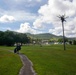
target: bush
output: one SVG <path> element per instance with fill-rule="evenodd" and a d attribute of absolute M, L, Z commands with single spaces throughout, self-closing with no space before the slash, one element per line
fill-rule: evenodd
<path fill-rule="evenodd" d="M 73 44 L 76 45 L 76 40 L 73 40 Z"/>

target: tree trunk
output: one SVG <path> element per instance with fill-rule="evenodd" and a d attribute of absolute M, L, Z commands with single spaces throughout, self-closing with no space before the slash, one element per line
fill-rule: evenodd
<path fill-rule="evenodd" d="M 65 45 L 65 40 L 64 29 L 64 25 L 62 21 L 62 25 L 63 33 L 63 42 L 64 50 L 66 50 Z"/>

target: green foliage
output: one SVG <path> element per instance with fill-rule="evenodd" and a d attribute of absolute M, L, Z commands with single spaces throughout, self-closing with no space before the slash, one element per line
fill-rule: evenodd
<path fill-rule="evenodd" d="M 66 47 L 66 51 L 63 50 L 63 45 L 58 45 L 44 46 L 42 47 L 38 46 L 34 45 L 36 46 L 26 46 L 22 47 L 22 48 L 21 52 L 28 56 L 29 59 L 33 62 L 34 66 L 33 66 L 35 70 L 38 75 L 76 75 L 76 46 L 70 45 L 72 46 L 68 45 Z"/>
<path fill-rule="evenodd" d="M 30 39 L 28 38 L 26 34 L 19 33 L 11 31 L 6 31 L 4 32 L 0 31 L 0 45 L 4 45 L 11 46 L 15 44 L 13 43 L 19 43 L 17 42 L 24 43 L 28 43 Z"/>
<path fill-rule="evenodd" d="M 63 42 L 63 38 L 59 38 L 61 39 L 58 39 L 58 42 Z M 68 42 L 68 38 L 65 38 L 65 42 Z"/>
<path fill-rule="evenodd" d="M 76 40 L 73 40 L 73 44 L 76 45 Z"/>
<path fill-rule="evenodd" d="M 69 41 L 69 44 L 72 45 L 72 41 Z"/>
<path fill-rule="evenodd" d="M 57 36 L 49 33 L 37 34 L 31 34 L 27 33 L 27 37 L 28 36 L 34 39 L 46 39 L 47 40 L 55 38 L 58 39 L 56 38 L 61 38 L 61 36 Z"/>
<path fill-rule="evenodd" d="M 57 42 L 58 40 L 58 38 L 53 38 L 48 41 L 52 42 Z"/>

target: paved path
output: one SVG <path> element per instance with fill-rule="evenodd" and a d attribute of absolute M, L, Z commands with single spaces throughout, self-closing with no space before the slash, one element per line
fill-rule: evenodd
<path fill-rule="evenodd" d="M 23 66 L 20 70 L 19 75 L 37 75 L 33 69 L 32 67 L 33 65 L 31 61 L 27 58 L 28 57 L 21 53 L 17 54 L 19 55 L 21 60 L 23 64 Z M 10 50 L 10 52 L 14 52 L 12 51 Z"/>
<path fill-rule="evenodd" d="M 19 53 L 19 55 L 23 64 L 23 66 L 20 71 L 19 74 L 20 75 L 36 75 L 36 74 L 32 67 L 33 65 L 31 61 L 23 54 Z"/>

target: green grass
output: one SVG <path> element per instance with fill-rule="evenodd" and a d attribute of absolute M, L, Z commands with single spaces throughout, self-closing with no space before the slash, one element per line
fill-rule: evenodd
<path fill-rule="evenodd" d="M 0 75 L 18 75 L 20 69 L 22 65 L 21 61 L 18 55 L 8 51 L 14 48 L 10 47 L 3 47 L 5 46 L 1 47 L 0 45 Z"/>
<path fill-rule="evenodd" d="M 22 50 L 20 52 L 24 54 L 32 61 L 34 66 L 33 66 L 37 74 L 38 75 L 76 75 L 76 46 L 72 45 L 67 45 L 66 47 L 66 51 L 63 50 L 63 46 L 61 45 L 54 45 L 39 47 L 41 46 L 34 45 L 36 46 L 22 46 Z M 18 55 L 10 52 L 7 50 L 12 50 L 15 48 L 13 47 L 6 47 L 2 46 L 2 48 L 0 45 L 0 75 L 18 75 L 20 69 L 22 65 L 22 64 Z"/>
<path fill-rule="evenodd" d="M 63 50 L 63 46 L 61 45 L 53 45 L 49 46 L 42 46 L 44 47 L 36 46 L 26 46 L 22 47 L 22 48 L 21 52 L 28 56 L 29 59 L 33 62 L 35 71 L 36 71 L 38 75 L 76 75 L 76 46 L 67 45 L 66 50 L 66 51 Z"/>

